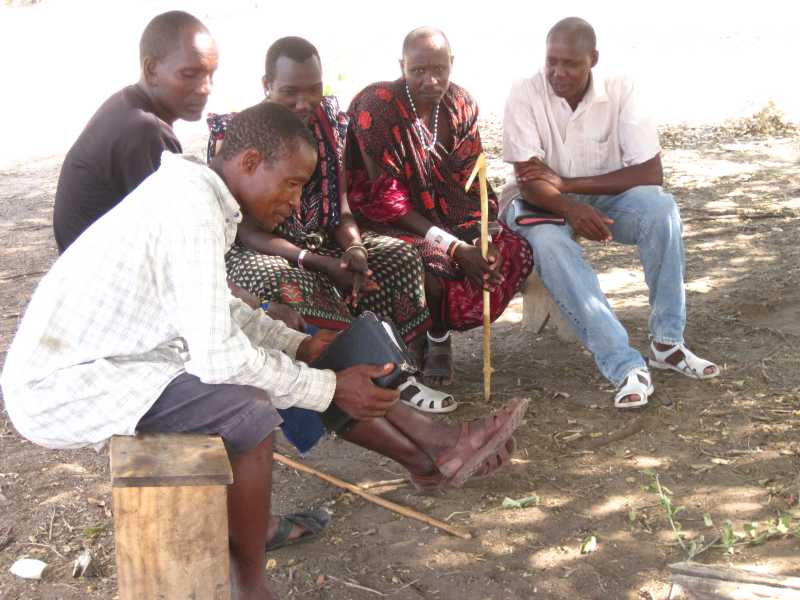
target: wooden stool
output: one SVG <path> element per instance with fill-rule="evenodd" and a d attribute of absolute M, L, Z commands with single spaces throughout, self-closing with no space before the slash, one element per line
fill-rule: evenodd
<path fill-rule="evenodd" d="M 555 328 L 559 338 L 566 341 L 578 341 L 574 331 L 570 324 L 564 317 L 559 307 L 555 302 L 535 270 L 526 280 L 521 290 L 523 298 L 523 315 L 522 322 L 525 327 L 532 328 L 538 335 L 548 323 Z"/>
<path fill-rule="evenodd" d="M 230 600 L 227 495 L 226 486 L 233 482 L 232 473 L 226 451 L 220 437 L 197 434 L 146 434 L 137 436 L 116 436 L 112 438 L 110 454 L 118 588 L 120 600 Z"/>

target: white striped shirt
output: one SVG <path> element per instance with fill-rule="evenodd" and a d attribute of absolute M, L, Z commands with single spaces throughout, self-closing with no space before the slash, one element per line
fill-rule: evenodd
<path fill-rule="evenodd" d="M 251 385 L 266 390 L 277 409 L 292 406 L 322 411 L 329 406 L 335 390 L 335 373 L 314 369 L 292 359 L 305 336 L 232 297 L 227 284 L 224 255 L 234 241 L 241 209 L 219 176 L 206 166 L 190 158 L 164 152 L 161 167 L 112 210 L 98 220 L 71 245 L 39 283 L 7 355 L 0 381 L 8 414 L 18 431 L 30 440 L 48 447 L 65 448 L 102 443 L 114 434 L 130 434 L 172 379 L 186 371 L 207 383 Z"/>

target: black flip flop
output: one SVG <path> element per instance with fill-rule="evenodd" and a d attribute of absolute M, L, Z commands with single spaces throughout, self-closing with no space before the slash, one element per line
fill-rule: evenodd
<path fill-rule="evenodd" d="M 310 540 L 316 538 L 331 521 L 331 516 L 326 510 L 318 510 L 298 512 L 280 516 L 279 524 L 277 529 L 271 540 L 266 544 L 266 551 L 272 551 L 287 546 Z M 296 538 L 289 539 L 289 536 L 296 525 L 304 528 L 306 531 Z"/>

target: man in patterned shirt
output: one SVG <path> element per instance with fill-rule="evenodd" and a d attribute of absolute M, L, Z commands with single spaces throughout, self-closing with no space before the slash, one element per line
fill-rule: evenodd
<path fill-rule="evenodd" d="M 221 434 L 229 451 L 234 477 L 228 499 L 234 599 L 273 599 L 264 581 L 263 560 L 270 510 L 273 434 L 281 420 L 275 408 L 297 407 L 325 412 L 332 407 L 353 420 L 345 438 L 403 463 L 417 487 L 458 486 L 475 473 L 489 474 L 504 463 L 528 403 L 515 400 L 494 416 L 458 426 L 441 424 L 397 402 L 397 391 L 378 388 L 372 380 L 392 371 L 393 365 L 359 365 L 336 373 L 308 366 L 332 340 L 332 331 L 307 337 L 232 297 L 226 282 L 224 254 L 232 246 L 243 211 L 270 230 L 287 218 L 299 203 L 300 191 L 313 172 L 317 158 L 315 143 L 307 127 L 288 110 L 276 104 L 263 103 L 239 113 L 230 124 L 223 149 L 208 167 L 190 158 L 164 152 L 160 169 L 78 238 L 39 283 L 10 349 L 0 378 L 8 414 L 21 435 L 51 449 L 103 444 L 112 435 L 140 432 L 196 432 Z"/>

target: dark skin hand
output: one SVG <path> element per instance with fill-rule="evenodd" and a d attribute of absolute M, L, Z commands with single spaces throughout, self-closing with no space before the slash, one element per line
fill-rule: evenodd
<path fill-rule="evenodd" d="M 333 400 L 339 408 L 352 417 L 358 420 L 366 420 L 385 416 L 399 398 L 399 391 L 380 388 L 374 384 L 373 379 L 389 374 L 394 370 L 395 366 L 389 363 L 384 365 L 358 365 L 336 373 L 336 389 Z"/>
<path fill-rule="evenodd" d="M 495 245 L 489 243 L 487 257 L 484 261 L 479 247 L 464 243 L 461 243 L 455 251 L 454 259 L 466 274 L 475 284 L 492 291 L 503 282 L 504 278 L 500 272 L 503 260 L 502 256 Z M 416 235 L 423 237 L 434 224 L 414 209 L 392 222 L 392 225 Z M 361 154 L 370 179 L 378 178 L 380 172 L 373 159 L 365 154 Z"/>
<path fill-rule="evenodd" d="M 305 268 L 324 274 L 331 278 L 337 287 L 350 292 L 346 300 L 355 308 L 361 295 L 376 291 L 380 287 L 371 277 L 372 273 L 369 269 L 365 252 L 354 248 L 338 259 L 308 252 L 303 260 Z M 301 248 L 282 237 L 265 231 L 246 216 L 238 228 L 238 236 L 241 242 L 250 249 L 267 254 L 283 257 L 291 263 L 296 263 Z M 344 249 L 361 242 L 357 226 L 343 196 L 342 200 L 342 212 L 340 225 L 334 230 L 334 237 L 339 245 Z"/>
<path fill-rule="evenodd" d="M 562 194 L 609 195 L 619 194 L 639 185 L 662 185 L 663 175 L 660 154 L 647 161 L 602 175 L 586 177 L 566 178 L 559 175 L 539 159 L 533 158 L 528 161 L 514 164 L 515 173 L 524 200 L 530 204 L 563 216 L 578 235 L 594 241 L 608 242 L 614 239 L 608 226 L 614 222 L 607 215 L 588 205 L 571 199 Z"/>

